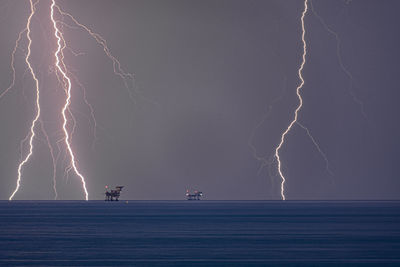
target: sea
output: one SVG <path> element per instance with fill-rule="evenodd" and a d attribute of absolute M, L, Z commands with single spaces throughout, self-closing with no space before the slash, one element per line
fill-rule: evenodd
<path fill-rule="evenodd" d="M 207 201 L 200 201 L 122 201 L 116 202 L 92 201 L 0 201 L 0 266 L 359 266 L 400 266 L 400 201 Z"/>

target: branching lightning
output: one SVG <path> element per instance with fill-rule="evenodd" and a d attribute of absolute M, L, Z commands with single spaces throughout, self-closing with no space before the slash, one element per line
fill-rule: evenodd
<path fill-rule="evenodd" d="M 39 0 L 29 0 L 30 6 L 30 13 L 27 19 L 26 27 L 20 31 L 11 54 L 11 60 L 12 80 L 8 87 L 0 93 L 0 100 L 15 86 L 16 80 L 15 57 L 22 41 L 27 40 L 27 49 L 24 53 L 27 67 L 27 73 L 31 75 L 34 81 L 36 97 L 35 102 L 35 115 L 31 123 L 31 127 L 26 136 L 21 142 L 21 155 L 17 173 L 17 186 L 9 198 L 11 201 L 20 188 L 22 175 L 25 166 L 32 156 L 34 149 L 34 141 L 38 134 L 35 130 L 40 123 L 42 133 L 49 148 L 53 167 L 53 186 L 55 198 L 57 200 L 57 164 L 61 152 L 60 144 L 66 148 L 65 158 L 68 162 L 64 169 L 64 176 L 68 176 L 69 172 L 74 172 L 79 178 L 87 201 L 89 197 L 85 177 L 81 172 L 71 142 L 77 126 L 77 122 L 71 108 L 71 97 L 77 84 L 83 92 L 83 100 L 90 110 L 90 120 L 93 124 L 93 133 L 95 142 L 97 125 L 93 107 L 88 101 L 85 88 L 71 69 L 64 61 L 64 52 L 68 55 L 69 50 L 73 56 L 80 56 L 85 53 L 76 53 L 68 46 L 63 33 L 64 26 L 70 29 L 80 29 L 87 33 L 103 50 L 107 58 L 111 61 L 114 74 L 120 77 L 129 94 L 130 99 L 135 103 L 134 92 L 134 75 L 125 71 L 118 60 L 111 52 L 105 39 L 99 34 L 80 22 L 72 15 L 64 11 L 60 6 L 56 4 L 56 0 L 50 0 L 49 12 L 52 25 L 51 35 L 57 46 L 52 57 L 54 61 L 50 69 L 56 76 L 60 86 L 65 94 L 65 101 L 60 111 L 62 119 L 62 139 L 58 138 L 56 143 L 59 153 L 55 154 L 52 144 L 41 117 L 39 81 L 36 70 L 31 60 L 32 53 L 31 49 L 32 43 L 31 21 L 35 14 Z M 304 0 L 304 8 L 301 15 L 301 27 L 302 31 L 301 38 L 303 46 L 302 60 L 298 72 L 299 84 L 296 88 L 298 103 L 294 111 L 294 117 L 280 137 L 280 141 L 272 155 L 268 158 L 259 154 L 252 142 L 255 132 L 265 122 L 274 103 L 280 99 L 274 100 L 261 120 L 256 126 L 248 140 L 248 144 L 252 151 L 255 159 L 260 162 L 259 173 L 265 167 L 277 163 L 277 173 L 281 180 L 280 190 L 281 198 L 285 201 L 285 186 L 286 178 L 282 169 L 281 150 L 290 131 L 297 125 L 304 130 L 325 161 L 328 173 L 333 176 L 327 157 L 307 127 L 298 121 L 298 117 L 303 105 L 303 99 L 301 93 L 305 83 L 303 76 L 303 70 L 306 63 L 307 51 L 307 44 L 305 38 L 306 31 L 304 20 L 308 12 L 308 0 Z M 340 40 L 338 34 L 332 30 L 316 12 L 310 0 L 310 9 L 319 20 L 327 31 L 335 37 L 337 46 L 336 51 L 340 67 L 352 83 L 348 91 L 356 103 L 360 104 L 362 112 L 365 116 L 363 104 L 356 96 L 352 87 L 354 78 L 343 63 L 340 53 Z M 29 143 L 29 150 L 24 152 L 25 145 Z"/>
<path fill-rule="evenodd" d="M 279 152 L 283 145 L 285 141 L 286 136 L 291 130 L 295 124 L 304 130 L 309 138 L 316 148 L 319 153 L 325 161 L 326 169 L 330 176 L 333 177 L 334 175 L 332 171 L 327 157 L 316 140 L 311 133 L 309 129 L 298 121 L 298 114 L 301 109 L 303 105 L 303 101 L 302 97 L 300 93 L 305 83 L 302 73 L 304 66 L 306 62 L 307 50 L 307 44 L 305 40 L 305 35 L 306 33 L 304 19 L 308 11 L 308 0 L 304 0 L 304 9 L 302 13 L 301 19 L 302 37 L 303 48 L 302 61 L 300 66 L 298 70 L 298 76 L 300 80 L 300 83 L 296 89 L 296 93 L 299 101 L 299 103 L 294 113 L 294 117 L 286 129 L 281 136 L 280 142 L 275 150 L 275 157 L 277 161 L 278 167 L 277 167 L 279 175 L 281 179 L 281 196 L 284 201 L 286 199 L 285 194 L 285 187 L 284 187 L 286 180 L 282 170 L 282 164 Z M 312 5 L 312 1 L 310 0 L 311 9 L 314 14 L 320 21 L 328 32 L 329 32 L 335 36 L 337 43 L 337 54 L 340 66 L 345 73 L 352 82 L 354 78 L 344 65 L 341 58 L 340 53 L 340 40 L 338 34 L 329 28 L 324 21 L 314 10 Z M 350 89 L 350 93 L 356 103 L 360 104 L 363 115 L 366 116 L 363 108 L 363 104 L 356 96 L 351 87 Z M 333 178 L 331 182 L 334 182 Z"/>
<path fill-rule="evenodd" d="M 52 178 L 54 194 L 54 198 L 58 199 L 57 186 L 57 170 L 58 162 L 63 151 L 62 147 L 65 147 L 64 160 L 68 160 L 64 169 L 64 177 L 68 177 L 69 173 L 72 172 L 79 177 L 86 200 L 90 199 L 86 184 L 85 178 L 78 166 L 78 162 L 71 144 L 71 140 L 77 127 L 77 122 L 71 108 L 72 95 L 75 91 L 75 83 L 82 91 L 83 102 L 88 106 L 90 114 L 88 118 L 93 130 L 94 139 L 93 145 L 97 138 L 96 130 L 98 126 L 96 120 L 93 106 L 89 103 L 85 88 L 76 75 L 68 69 L 67 65 L 64 61 L 65 56 L 64 52 L 67 50 L 74 56 L 81 56 L 85 54 L 81 52 L 77 53 L 68 47 L 63 32 L 64 26 L 70 29 L 82 29 L 86 32 L 101 46 L 107 57 L 111 60 L 114 74 L 120 77 L 129 94 L 130 99 L 134 102 L 134 96 L 132 90 L 134 90 L 134 75 L 123 70 L 120 63 L 116 57 L 111 53 L 106 41 L 102 36 L 81 23 L 70 14 L 64 11 L 56 4 L 56 0 L 49 0 L 49 17 L 51 22 L 52 30 L 47 29 L 40 24 L 41 29 L 46 36 L 47 41 L 52 42 L 52 38 L 47 39 L 48 34 L 53 37 L 56 47 L 52 56 L 54 60 L 49 69 L 49 74 L 55 74 L 59 85 L 65 95 L 65 100 L 60 111 L 60 117 L 62 117 L 62 130 L 57 133 L 55 144 L 57 145 L 58 152 L 53 148 L 52 137 L 48 134 L 41 117 L 39 80 L 35 70 L 31 61 L 32 50 L 31 48 L 34 41 L 31 37 L 32 33 L 32 27 L 31 22 L 36 13 L 36 7 L 39 2 L 38 0 L 29 0 L 30 6 L 30 12 L 24 29 L 20 31 L 11 54 L 11 60 L 12 80 L 8 87 L 0 92 L 0 99 L 6 95 L 16 84 L 16 77 L 15 58 L 22 41 L 26 37 L 28 43 L 25 55 L 25 61 L 28 71 L 31 75 L 35 83 L 36 100 L 35 107 L 36 112 L 31 124 L 30 131 L 20 143 L 20 162 L 18 166 L 18 172 L 16 188 L 8 199 L 13 200 L 21 185 L 22 173 L 25 165 L 33 155 L 34 149 L 34 141 L 38 134 L 35 129 L 40 124 L 44 142 L 49 148 L 53 169 Z M 26 144 L 29 144 L 29 151 L 25 152 Z M 66 17 L 69 19 L 72 25 L 65 22 Z M 62 134 L 62 139 L 58 134 Z"/>
<path fill-rule="evenodd" d="M 108 58 L 112 61 L 114 74 L 118 75 L 122 79 L 132 101 L 134 101 L 134 97 L 131 90 L 129 89 L 133 87 L 134 79 L 134 75 L 123 70 L 119 61 L 114 57 L 109 48 L 105 39 L 99 34 L 93 31 L 89 28 L 81 23 L 70 14 L 63 11 L 58 5 L 54 5 L 62 16 L 69 17 L 74 23 L 76 25 L 86 31 L 102 48 Z M 64 22 L 61 22 L 68 27 L 74 27 Z"/>

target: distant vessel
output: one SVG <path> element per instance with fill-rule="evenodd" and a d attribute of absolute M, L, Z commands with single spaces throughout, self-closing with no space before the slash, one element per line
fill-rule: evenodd
<path fill-rule="evenodd" d="M 105 201 L 119 201 L 119 199 L 121 191 L 124 186 L 116 186 L 115 190 L 108 191 L 108 186 L 106 186 L 105 199 Z"/>
<path fill-rule="evenodd" d="M 200 199 L 203 195 L 203 193 L 199 191 L 195 190 L 193 194 L 190 193 L 189 190 L 186 190 L 186 194 L 187 200 L 200 200 Z"/>

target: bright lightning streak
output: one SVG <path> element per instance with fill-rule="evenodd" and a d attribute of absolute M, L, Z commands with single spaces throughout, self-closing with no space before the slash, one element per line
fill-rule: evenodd
<path fill-rule="evenodd" d="M 31 12 L 28 18 L 26 28 L 26 36 L 28 40 L 28 51 L 25 60 L 26 63 L 35 82 L 36 90 L 36 114 L 32 122 L 30 130 L 30 135 L 29 142 L 30 148 L 29 152 L 19 165 L 18 167 L 18 171 L 17 184 L 16 188 L 9 198 L 10 202 L 12 200 L 19 189 L 21 180 L 22 170 L 23 166 L 27 163 L 31 156 L 33 152 L 33 140 L 35 136 L 35 127 L 38 120 L 40 116 L 40 102 L 39 95 L 40 97 L 39 88 L 39 82 L 33 69 L 30 62 L 31 51 L 31 47 L 32 41 L 30 33 L 31 33 L 30 24 L 31 26 L 31 20 L 35 13 L 37 1 L 34 3 L 30 0 L 30 8 Z M 18 44 L 18 40 L 17 42 L 16 44 Z"/>
<path fill-rule="evenodd" d="M 294 113 L 294 119 L 290 123 L 287 128 L 283 133 L 279 144 L 275 150 L 275 157 L 278 163 L 278 172 L 281 178 L 281 196 L 282 200 L 286 200 L 285 194 L 285 190 L 284 186 L 286 179 L 282 171 L 282 165 L 279 152 L 285 141 L 285 138 L 292 128 L 293 125 L 297 122 L 298 114 L 303 104 L 303 100 L 300 91 L 304 85 L 305 82 L 303 78 L 302 73 L 306 61 L 307 49 L 307 45 L 305 39 L 305 29 L 304 18 L 308 10 L 308 0 L 304 0 L 304 9 L 302 13 L 301 19 L 302 35 L 303 51 L 302 58 L 302 62 L 298 71 L 298 76 L 301 82 L 296 89 L 296 93 L 299 99 L 299 103 Z"/>
<path fill-rule="evenodd" d="M 88 200 L 88 192 L 86 188 L 86 184 L 85 179 L 78 169 L 76 165 L 76 160 L 70 144 L 69 142 L 70 136 L 67 129 L 66 130 L 68 119 L 67 121 L 66 112 L 69 107 L 71 100 L 71 81 L 67 74 L 60 65 L 60 62 L 65 66 L 60 60 L 59 55 L 62 49 L 63 49 L 61 43 L 62 39 L 62 35 L 57 27 L 57 23 L 54 18 L 54 14 L 55 0 L 52 0 L 51 9 L 51 19 L 53 23 L 55 33 L 54 34 L 57 40 L 57 46 L 58 44 L 57 50 L 54 55 L 56 59 L 56 63 L 55 64 L 58 70 L 62 75 L 67 85 L 67 96 L 65 104 L 62 110 L 63 122 L 63 128 L 65 136 L 65 141 L 71 160 L 71 166 L 76 174 L 80 177 L 85 194 L 85 199 Z M 63 42 L 63 43 L 65 47 L 65 42 Z M 63 58 L 63 54 L 61 57 Z"/>

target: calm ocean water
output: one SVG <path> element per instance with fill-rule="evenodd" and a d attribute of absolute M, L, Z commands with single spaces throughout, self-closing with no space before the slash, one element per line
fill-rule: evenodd
<path fill-rule="evenodd" d="M 400 266 L 400 202 L 390 201 L 318 202 L 282 201 L 143 201 L 115 202 L 93 201 L 86 202 L 74 201 L 0 201 L 0 266 L 7 266 L 199 266 L 240 266 L 301 265 L 308 266 L 329 265 L 333 266 L 353 265 Z"/>

